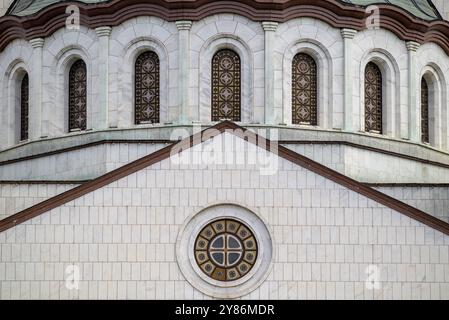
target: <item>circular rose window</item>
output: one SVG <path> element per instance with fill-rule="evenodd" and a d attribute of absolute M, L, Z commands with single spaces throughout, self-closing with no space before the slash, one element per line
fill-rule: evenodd
<path fill-rule="evenodd" d="M 196 239 L 194 247 L 196 261 L 201 270 L 212 279 L 220 281 L 233 281 L 241 278 L 247 274 L 252 268 L 257 260 L 258 250 L 257 242 L 251 230 L 241 222 L 233 219 L 222 219 L 211 222 L 202 229 Z"/>

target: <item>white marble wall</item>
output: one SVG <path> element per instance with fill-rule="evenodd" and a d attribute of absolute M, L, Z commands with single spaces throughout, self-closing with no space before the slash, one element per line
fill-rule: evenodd
<path fill-rule="evenodd" d="M 0 220 L 12 215 L 50 198 L 78 186 L 75 184 L 25 184 L 3 183 L 0 186 Z"/>
<path fill-rule="evenodd" d="M 261 24 L 233 14 L 220 14 L 193 22 L 190 31 L 190 54 L 179 57 L 179 32 L 175 22 L 169 22 L 153 17 L 142 17 L 134 18 L 112 29 L 109 39 L 109 68 L 100 67 L 102 63 L 98 46 L 99 37 L 95 31 L 83 27 L 79 30 L 59 30 L 45 40 L 43 48 L 42 90 L 32 90 L 31 104 L 39 105 L 36 101 L 38 92 L 42 97 L 42 132 L 37 136 L 59 136 L 67 134 L 67 70 L 74 59 L 81 58 L 86 60 L 88 72 L 88 129 L 96 130 L 103 129 L 103 110 L 98 109 L 107 104 L 107 128 L 125 128 L 133 126 L 133 65 L 138 54 L 145 50 L 154 50 L 159 56 L 161 64 L 161 123 L 177 123 L 180 119 L 180 96 L 188 100 L 187 122 L 198 121 L 210 124 L 210 62 L 214 53 L 221 48 L 231 48 L 238 52 L 242 61 L 242 123 L 267 123 L 267 110 L 274 109 L 274 124 L 291 124 L 291 60 L 297 52 L 307 52 L 315 58 L 319 67 L 318 86 L 319 127 L 327 129 L 349 129 L 357 132 L 364 129 L 364 115 L 363 78 L 365 65 L 370 61 L 378 63 L 383 71 L 385 84 L 384 129 L 386 135 L 400 139 L 410 139 L 410 130 L 419 131 L 409 121 L 411 113 L 420 114 L 418 110 L 410 110 L 408 56 L 406 43 L 388 31 L 381 29 L 364 30 L 357 33 L 352 41 L 351 79 L 353 79 L 352 91 L 344 92 L 344 51 L 341 30 L 331 27 L 320 20 L 309 18 L 296 19 L 280 24 L 275 32 L 274 55 L 273 59 L 274 77 L 265 79 L 264 30 Z M 14 115 L 17 101 L 14 97 L 17 84 L 15 80 L 20 72 L 29 71 L 31 80 L 35 74 L 32 61 L 37 56 L 29 43 L 23 40 L 15 40 L 0 55 L 0 101 L 3 121 L 0 144 L 3 148 L 17 144 L 17 119 Z M 449 57 L 435 44 L 426 44 L 417 49 L 415 72 L 412 78 L 418 86 L 422 75 L 435 80 L 436 103 L 434 109 L 431 144 L 438 148 L 447 148 L 448 99 L 446 74 L 449 66 Z M 189 59 L 188 85 L 180 91 L 179 80 L 179 59 Z M 265 106 L 265 88 L 273 87 L 274 106 Z M 100 79 L 107 80 L 108 96 L 105 103 L 100 93 L 103 86 L 96 85 Z M 352 101 L 352 112 L 345 110 L 345 93 L 347 101 Z M 345 125 L 345 111 L 350 115 L 350 125 Z M 99 75 L 100 70 L 108 70 L 107 75 Z M 37 123 L 31 123 L 31 128 L 35 127 Z"/>
<path fill-rule="evenodd" d="M 109 127 L 134 127 L 134 66 L 138 55 L 145 51 L 150 50 L 158 54 L 160 62 L 160 89 L 161 123 L 176 122 L 179 113 L 178 86 L 178 31 L 174 22 L 167 22 L 155 17 L 139 17 L 126 22 L 112 30 L 110 43 L 109 76 Z"/>
<path fill-rule="evenodd" d="M 354 147 L 342 145 L 299 145 L 287 145 L 285 146 L 309 158 L 335 170 L 362 183 L 401 183 L 444 184 L 449 181 L 449 169 L 412 160 Z"/>
<path fill-rule="evenodd" d="M 408 138 L 408 107 L 407 74 L 408 70 L 407 59 L 407 51 L 405 42 L 401 41 L 398 37 L 389 31 L 377 29 L 372 29 L 359 32 L 355 35 L 353 42 L 353 77 L 354 81 L 353 92 L 353 126 L 356 131 L 364 131 L 365 127 L 364 114 L 364 76 L 366 64 L 371 61 L 376 63 L 382 71 L 384 96 L 383 97 L 383 125 L 384 133 L 389 136 L 401 138 Z"/>
<path fill-rule="evenodd" d="M 26 40 L 15 40 L 0 53 L 0 93 L 1 119 L 2 127 L 0 130 L 0 142 L 2 147 L 13 146 L 19 141 L 18 124 L 20 121 L 19 114 L 17 111 L 20 104 L 20 98 L 18 99 L 19 94 L 20 82 L 25 72 L 32 73 L 32 65 L 31 61 L 33 53 L 31 45 Z M 30 76 L 30 93 L 33 89 L 31 74 Z M 30 97 L 30 108 L 33 108 L 33 97 Z"/>
<path fill-rule="evenodd" d="M 0 180 L 13 181 L 83 181 L 93 179 L 124 165 L 154 152 L 164 147 L 166 144 L 159 144 L 145 143 L 141 144 L 131 143 L 115 143 L 113 144 L 104 144 L 80 149 L 13 163 L 0 166 Z"/>
<path fill-rule="evenodd" d="M 448 57 L 442 49 L 433 43 L 429 43 L 421 46 L 417 51 L 417 65 L 415 79 L 416 83 L 419 87 L 415 89 L 419 92 L 421 84 L 421 79 L 423 76 L 426 80 L 429 88 L 430 104 L 429 116 L 430 134 L 430 143 L 435 146 L 440 148 L 447 149 L 448 143 L 448 132 L 447 127 L 449 123 L 448 103 L 449 81 L 448 77 L 449 71 L 449 62 Z M 420 95 L 417 95 L 417 99 L 420 99 Z"/>
<path fill-rule="evenodd" d="M 249 209 L 266 223 L 273 241 L 273 256 L 271 272 L 261 286 L 243 297 L 250 299 L 449 299 L 449 237 L 435 230 L 285 160 L 278 158 L 279 170 L 273 176 L 261 176 L 257 167 L 252 165 L 227 166 L 180 166 L 166 160 L 126 177 L 4 232 L 0 233 L 1 254 L 0 259 L 0 299 L 209 299 L 186 280 L 178 267 L 181 262 L 175 254 L 176 242 L 183 225 L 204 208 L 220 203 L 233 203 Z M 79 290 L 68 290 L 65 285 L 65 267 L 74 264 L 80 268 Z M 378 267 L 380 288 L 372 291 L 364 285 L 367 279 L 366 268 L 371 265 Z M 233 152 L 225 149 L 226 155 Z"/>
<path fill-rule="evenodd" d="M 392 186 L 387 187 L 376 187 L 374 188 L 386 194 L 410 205 L 434 216 L 444 221 L 449 223 L 449 187 L 431 187 L 427 186 L 415 187 L 397 186 L 399 187 Z"/>
<path fill-rule="evenodd" d="M 142 144 L 114 143 L 68 152 L 64 154 L 35 159 L 15 164 L 0 166 L 0 180 L 16 181 L 25 180 L 74 181 L 95 178 L 162 148 L 164 144 Z M 446 183 L 449 179 L 449 170 L 404 159 L 400 159 L 353 147 L 341 145 L 300 144 L 296 145 L 287 144 L 286 147 L 343 174 L 362 182 L 371 183 Z M 449 211 L 445 209 L 449 207 L 447 192 L 447 188 L 414 187 L 378 188 L 378 189 L 427 213 L 449 222 Z M 46 190 L 53 190 L 56 185 L 28 184 L 13 185 L 15 184 L 0 185 L 0 219 L 5 218 L 46 198 Z M 36 197 L 34 190 L 39 187 L 40 196 Z M 49 196 L 55 195 L 55 192 L 48 192 Z M 58 190 L 62 190 L 62 186 L 57 185 Z"/>
<path fill-rule="evenodd" d="M 54 181 L 83 181 L 98 177 L 110 171 L 146 155 L 151 154 L 166 145 L 161 143 L 127 143 L 123 142 L 89 147 L 17 162 L 8 164 L 0 165 L 0 180 L 13 181 L 43 180 Z M 368 183 L 422 183 L 426 184 L 445 183 L 449 180 L 449 169 L 429 164 L 350 146 L 335 144 L 287 144 L 286 147 L 326 166 L 361 182 Z"/>
<path fill-rule="evenodd" d="M 45 40 L 43 51 L 43 88 L 42 92 L 43 112 L 43 122 L 44 130 L 51 136 L 56 136 L 64 134 L 68 131 L 68 98 L 67 94 L 68 78 L 68 71 L 73 63 L 78 59 L 83 59 L 86 64 L 87 70 L 87 115 L 88 119 L 87 124 L 87 129 L 97 128 L 99 111 L 97 108 L 98 86 L 93 84 L 97 84 L 99 79 L 98 70 L 99 66 L 102 62 L 98 59 L 98 39 L 94 30 L 81 27 L 80 30 L 71 30 L 61 29 Z"/>
<path fill-rule="evenodd" d="M 276 123 L 292 124 L 291 107 L 291 80 L 292 60 L 297 53 L 306 53 L 313 57 L 317 63 L 318 73 L 318 122 L 320 127 L 330 129 L 343 127 L 343 47 L 343 41 L 339 29 L 334 28 L 319 20 L 307 18 L 293 20 L 279 25 L 276 33 L 275 54 L 275 97 Z"/>
<path fill-rule="evenodd" d="M 219 50 L 226 48 L 231 49 L 238 53 L 241 59 L 241 74 L 242 78 L 241 89 L 242 121 L 246 123 L 256 122 L 264 123 L 264 32 L 260 23 L 252 21 L 240 16 L 227 14 L 221 14 L 209 17 L 201 21 L 193 23 L 191 31 L 191 50 L 190 63 L 191 71 L 190 94 L 191 99 L 190 114 L 190 119 L 206 123 L 210 123 L 211 115 L 210 105 L 211 101 L 211 63 L 213 55 Z"/>

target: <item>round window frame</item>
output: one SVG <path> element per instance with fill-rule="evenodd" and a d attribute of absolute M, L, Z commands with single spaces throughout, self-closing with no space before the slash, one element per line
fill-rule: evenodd
<path fill-rule="evenodd" d="M 259 287 L 266 279 L 270 273 L 272 268 L 272 261 L 274 254 L 273 237 L 264 220 L 252 211 L 242 206 L 234 204 L 217 204 L 208 207 L 190 216 L 181 228 L 178 236 L 176 250 L 176 259 L 181 272 L 187 281 L 195 288 L 206 295 L 217 298 L 238 298 L 250 293 Z M 206 225 L 218 219 L 233 219 L 243 223 L 253 233 L 258 245 L 258 257 L 252 269 L 244 276 L 237 280 L 227 281 L 218 281 L 205 274 L 199 267 L 196 261 L 194 253 L 194 246 L 197 236 Z"/>
<path fill-rule="evenodd" d="M 250 226 L 238 219 L 228 217 L 224 218 L 219 217 L 204 225 L 201 229 L 199 233 L 196 235 L 193 247 L 193 252 L 196 264 L 203 273 L 214 281 L 227 282 L 236 281 L 246 276 L 256 266 L 259 256 L 259 244 L 256 235 Z M 226 243 L 229 236 L 236 238 L 241 248 L 241 254 L 237 262 L 230 266 L 223 266 L 221 265 L 213 259 L 211 251 L 220 251 L 211 249 L 211 245 L 216 238 L 225 236 L 224 242 Z M 234 280 L 225 280 L 215 279 L 212 274 L 210 275 L 200 267 L 201 264 L 197 257 L 197 252 L 204 252 L 209 258 L 208 260 L 203 262 L 202 265 L 209 261 L 217 268 L 223 269 L 226 273 L 230 269 L 237 269 L 237 273 L 240 275 L 240 271 L 238 267 L 244 262 L 249 266 L 249 270 L 244 275 L 239 277 Z M 243 240 L 236 234 L 238 233 L 229 231 L 225 228 L 225 232 L 218 233 L 213 226 L 215 224 L 220 221 L 224 221 L 226 225 L 230 221 L 240 224 L 236 231 L 242 226 L 249 231 L 249 235 Z M 216 234 L 212 236 L 210 240 L 201 235 L 209 226 L 213 229 Z M 207 245 L 206 249 L 202 250 L 196 248 L 196 245 L 200 237 L 207 241 Z M 249 238 L 254 238 L 255 246 L 253 250 L 245 248 L 245 243 Z M 255 255 L 254 262 L 252 263 L 245 260 L 245 255 L 249 252 L 253 252 Z M 227 278 L 226 274 L 225 278 Z"/>

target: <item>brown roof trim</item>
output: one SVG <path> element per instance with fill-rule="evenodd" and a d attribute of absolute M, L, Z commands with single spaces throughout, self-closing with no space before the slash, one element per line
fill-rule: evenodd
<path fill-rule="evenodd" d="M 425 164 L 436 166 L 449 169 L 449 164 L 444 163 L 430 160 L 404 154 L 396 152 L 374 147 L 368 146 L 346 141 L 341 141 L 337 140 L 333 141 L 305 141 L 279 140 L 278 143 L 283 145 L 302 144 L 302 145 L 307 144 L 317 144 L 332 145 L 334 144 L 343 145 L 356 148 L 392 156 L 418 162 Z"/>
<path fill-rule="evenodd" d="M 170 157 L 173 148 L 176 147 L 176 150 L 184 150 L 201 143 L 203 139 L 207 138 L 214 131 L 208 131 L 214 129 L 220 132 L 229 132 L 259 146 L 271 151 L 271 142 L 267 139 L 261 137 L 249 130 L 239 126 L 229 121 L 225 121 L 181 141 L 173 145 L 167 146 L 162 149 L 84 184 L 47 200 L 25 210 L 0 221 L 0 232 L 4 231 L 62 205 L 138 171 L 157 163 Z M 320 175 L 369 198 L 420 222 L 444 233 L 449 235 L 449 224 L 430 215 L 360 183 L 333 170 L 309 159 L 285 147 L 276 145 L 278 149 L 278 155 L 283 158 Z"/>
<path fill-rule="evenodd" d="M 144 15 L 156 16 L 168 21 L 185 20 L 199 20 L 211 15 L 221 13 L 232 13 L 241 15 L 255 21 L 269 21 L 284 22 L 294 18 L 307 17 L 319 19 L 337 28 L 351 28 L 362 31 L 365 27 L 365 22 L 368 15 L 363 8 L 349 4 L 344 4 L 336 0 L 217 0 L 178 1 L 174 0 L 111 0 L 111 1 L 94 5 L 88 5 L 79 3 L 81 24 L 91 28 L 103 26 L 116 26 L 131 18 Z M 381 15 L 380 26 L 394 33 L 400 38 L 407 41 L 428 42 L 434 42 L 440 45 L 449 55 L 449 22 L 441 20 L 425 21 L 414 17 L 406 11 L 396 6 L 378 4 Z M 67 15 L 64 11 L 70 2 L 60 2 L 46 8 L 35 15 L 26 17 L 6 16 L 0 18 L 0 52 L 12 41 L 19 38 L 28 40 L 39 37 L 48 37 L 57 30 L 65 26 Z"/>
<path fill-rule="evenodd" d="M 87 143 L 65 148 L 55 150 L 36 154 L 28 156 L 16 158 L 8 160 L 0 161 L 0 166 L 6 165 L 19 162 L 36 159 L 39 158 L 78 150 L 85 148 L 107 144 L 129 143 L 130 144 L 172 144 L 177 141 L 165 140 L 161 139 L 157 140 L 153 139 L 148 140 L 142 139 L 137 140 L 117 139 L 113 139 L 111 140 L 101 140 Z"/>

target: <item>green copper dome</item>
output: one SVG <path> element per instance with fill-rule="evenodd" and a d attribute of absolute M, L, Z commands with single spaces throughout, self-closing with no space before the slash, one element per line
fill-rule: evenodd
<path fill-rule="evenodd" d="M 339 0 L 344 3 L 365 7 L 374 4 L 391 4 L 399 7 L 407 11 L 414 16 L 424 20 L 434 20 L 441 19 L 441 17 L 436 9 L 430 0 Z M 32 15 L 38 12 L 42 9 L 55 3 L 66 2 L 65 0 L 15 0 L 7 12 L 8 15 L 25 16 Z M 78 2 L 89 4 L 108 2 L 108 0 L 78 0 Z M 272 1 L 276 3 L 276 0 Z"/>
<path fill-rule="evenodd" d="M 434 20 L 441 19 L 441 17 L 431 0 L 339 0 L 342 2 L 356 5 L 365 7 L 374 4 L 391 4 L 401 8 L 407 11 L 411 14 L 421 19 L 426 20 Z"/>
<path fill-rule="evenodd" d="M 65 0 L 15 0 L 11 5 L 8 10 L 7 15 L 25 16 L 32 15 L 38 12 L 42 9 L 56 3 L 65 2 L 69 2 Z M 75 0 L 78 2 L 89 4 L 93 4 L 105 2 L 108 2 L 108 0 Z"/>

